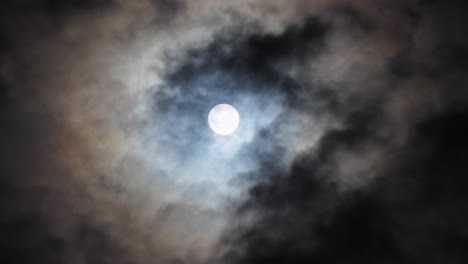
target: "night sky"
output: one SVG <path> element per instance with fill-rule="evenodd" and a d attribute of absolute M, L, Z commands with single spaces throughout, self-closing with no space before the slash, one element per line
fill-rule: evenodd
<path fill-rule="evenodd" d="M 468 2 L 452 0 L 233 0 L 4 0 L 0 2 L 0 263 L 38 264 L 306 264 L 467 264 L 468 256 Z M 206 120 L 211 109 L 222 102 L 234 106 L 240 114 L 240 125 L 234 134 L 223 136 L 213 133 Z"/>

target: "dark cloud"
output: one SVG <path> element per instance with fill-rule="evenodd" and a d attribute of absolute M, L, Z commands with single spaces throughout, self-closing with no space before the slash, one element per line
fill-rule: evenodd
<path fill-rule="evenodd" d="M 467 100 L 468 36 L 463 1 L 408 1 L 310 2 L 298 0 L 278 3 L 260 1 L 253 4 L 206 1 L 26 1 L 2 1 L 0 37 L 0 263 L 206 263 L 209 258 L 215 263 L 467 263 L 466 169 L 468 122 Z M 213 136 L 205 122 L 209 109 L 217 103 L 231 103 L 239 110 L 242 122 L 234 141 Z M 222 229 L 221 242 L 214 244 Z"/>
<path fill-rule="evenodd" d="M 424 121 L 416 126 L 408 145 L 398 153 L 388 157 L 388 164 L 381 178 L 363 189 L 345 195 L 340 194 L 336 186 L 326 180 L 337 171 L 327 166 L 327 158 L 340 147 L 364 143 L 365 133 L 358 132 L 358 139 L 351 130 L 331 133 L 323 139 L 318 156 L 307 154 L 296 160 L 288 175 L 268 174 L 262 171 L 269 180 L 252 188 L 250 192 L 251 199 L 244 205 L 239 213 L 244 216 L 254 215 L 253 221 L 240 228 L 235 228 L 227 237 L 228 245 L 233 246 L 223 260 L 229 263 L 269 263 L 275 261 L 281 263 L 309 263 L 313 261 L 332 263 L 347 261 L 353 263 L 414 263 L 414 261 L 428 263 L 464 263 L 466 259 L 463 249 L 467 241 L 466 228 L 462 225 L 466 220 L 463 202 L 466 198 L 465 159 L 467 146 L 465 136 L 467 113 L 447 113 Z"/>
<path fill-rule="evenodd" d="M 78 11 L 79 12 L 87 11 L 91 11 L 108 7 L 112 5 L 114 1 L 112 0 L 102 0 L 98 1 L 94 0 L 86 0 L 82 1 L 74 0 L 63 1 L 51 0 L 44 1 L 44 5 L 46 9 L 53 13 L 60 12 Z"/>
<path fill-rule="evenodd" d="M 43 12 L 50 15 L 55 15 L 95 11 L 104 9 L 112 6 L 115 4 L 113 0 L 83 0 L 85 1 L 71 0 L 60 1 L 54 0 L 41 0 L 37 1 L 29 0 L 23 0 L 15 1 L 7 0 L 2 2 L 3 13 L 11 15 L 18 12 L 26 13 L 30 13 Z"/>
<path fill-rule="evenodd" d="M 265 33 L 260 35 L 245 33 L 236 28 L 221 33 L 209 46 L 187 51 L 183 60 L 175 60 L 174 69 L 169 72 L 166 79 L 170 85 L 189 85 L 194 78 L 201 74 L 208 75 L 218 72 L 222 72 L 236 78 L 243 79 L 248 81 L 252 80 L 275 85 L 272 89 L 285 77 L 278 64 L 284 64 L 301 63 L 308 59 L 323 48 L 323 42 L 327 29 L 327 25 L 316 17 L 311 17 L 302 25 L 293 25 L 280 34 Z M 240 85 L 237 89 L 244 89 Z M 229 88 L 223 88 L 228 92 Z"/>
<path fill-rule="evenodd" d="M 259 170 L 255 177 L 262 179 L 260 183 L 250 188 L 249 198 L 240 208 L 237 214 L 242 220 L 234 220 L 231 231 L 225 237 L 223 263 L 342 263 L 465 263 L 467 258 L 463 249 L 467 243 L 466 229 L 461 223 L 466 222 L 464 202 L 467 198 L 462 190 L 466 188 L 466 160 L 467 148 L 465 136 L 467 112 L 464 88 L 467 80 L 464 76 L 466 44 L 459 12 L 452 3 L 435 2 L 408 13 L 412 20 L 419 18 L 412 39 L 405 44 L 406 48 L 388 60 L 388 84 L 394 85 L 393 90 L 383 91 L 372 97 L 355 94 L 350 101 L 345 100 L 340 111 L 334 113 L 345 122 L 342 129 L 332 129 L 323 136 L 318 146 L 299 155 L 287 172 L 271 170 L 267 167 Z M 385 107 L 393 95 L 414 90 L 420 98 L 430 91 L 429 87 L 409 87 L 404 83 L 419 78 L 436 87 L 439 95 L 438 103 L 442 108 L 434 114 L 433 110 L 413 105 L 408 111 L 425 113 L 416 121 L 409 121 L 399 127 L 389 119 L 392 114 Z M 343 177 L 353 176 L 347 171 L 343 171 L 339 167 L 351 159 L 357 167 L 359 161 L 370 152 L 384 152 L 383 158 L 374 169 L 376 177 L 362 187 L 349 191 L 343 191 L 341 187 Z M 395 141 L 398 135 L 408 135 L 403 145 Z M 364 99 L 359 106 L 350 108 L 347 104 Z M 361 87 L 365 92 L 372 93 L 373 86 Z M 424 31 L 425 44 L 420 42 L 420 30 Z"/>

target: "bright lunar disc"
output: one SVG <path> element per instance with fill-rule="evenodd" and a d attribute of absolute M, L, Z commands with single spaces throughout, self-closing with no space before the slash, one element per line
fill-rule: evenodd
<path fill-rule="evenodd" d="M 239 125 L 240 120 L 239 115 L 236 109 L 232 106 L 228 104 L 219 104 L 213 107 L 209 113 L 208 119 L 208 123 L 210 127 L 216 134 L 223 135 L 229 135 L 236 131 Z"/>

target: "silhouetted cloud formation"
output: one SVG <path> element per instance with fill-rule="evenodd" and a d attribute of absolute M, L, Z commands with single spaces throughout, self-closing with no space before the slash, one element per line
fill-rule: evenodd
<path fill-rule="evenodd" d="M 349 108 L 349 104 L 363 98 L 354 98 L 344 104 L 337 102 L 335 114 L 344 121 L 340 128 L 330 130 L 320 140 L 317 146 L 299 155 L 287 171 L 280 173 L 263 168 L 257 176 L 263 181 L 250 189 L 248 199 L 238 211 L 239 221 L 226 236 L 226 249 L 221 262 L 226 263 L 396 263 L 465 263 L 467 259 L 464 249 L 467 239 L 463 224 L 467 219 L 463 204 L 467 197 L 462 190 L 467 188 L 465 158 L 467 149 L 466 140 L 466 95 L 464 91 L 466 64 L 465 52 L 467 47 L 461 23 L 461 14 L 457 10 L 460 6 L 449 3 L 429 3 L 412 12 L 419 12 L 413 35 L 404 42 L 404 48 L 385 63 L 384 80 L 371 79 L 359 89 L 373 94 L 373 82 L 380 82 L 386 89 Z M 417 31 L 430 25 L 430 37 L 422 43 Z M 417 101 L 435 91 L 437 95 L 432 106 Z M 350 184 L 359 188 L 350 190 L 345 186 Z M 395 109 L 387 107 L 397 96 L 397 101 L 391 103 Z M 395 112 L 400 112 L 398 117 L 394 119 Z M 372 32 L 383 30 L 377 27 Z M 372 180 L 366 181 L 369 174 Z"/>
<path fill-rule="evenodd" d="M 466 173 L 468 104 L 468 36 L 464 1 L 278 1 L 262 0 L 216 1 L 121 0 L 91 1 L 2 1 L 0 15 L 0 230 L 0 263 L 225 263 L 230 264 L 291 263 L 467 263 Z M 241 123 L 233 137 L 215 136 L 207 126 L 208 111 L 218 103 L 231 103 L 240 113 Z"/>

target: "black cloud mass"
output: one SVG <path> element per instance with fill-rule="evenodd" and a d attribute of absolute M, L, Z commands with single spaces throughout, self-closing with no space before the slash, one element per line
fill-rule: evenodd
<path fill-rule="evenodd" d="M 465 1 L 385 1 L 373 0 L 351 1 L 277 1 L 255 0 L 230 1 L 108 0 L 103 1 L 7 0 L 0 3 L 0 263 L 189 263 L 193 264 L 332 263 L 468 263 L 468 32 Z M 229 103 L 238 109 L 241 121 L 238 130 L 231 136 L 216 136 L 208 127 L 207 114 L 218 103 Z"/>

